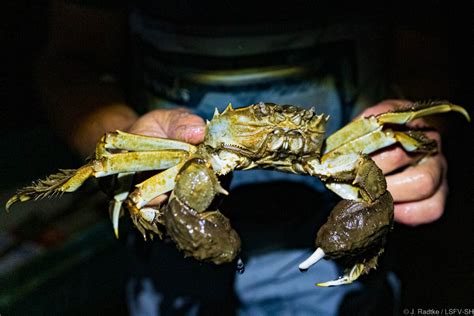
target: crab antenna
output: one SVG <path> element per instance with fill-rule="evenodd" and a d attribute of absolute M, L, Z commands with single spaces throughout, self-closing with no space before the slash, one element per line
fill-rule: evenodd
<path fill-rule="evenodd" d="M 301 271 L 305 271 L 315 264 L 325 256 L 325 255 L 324 251 L 320 248 L 317 248 L 315 252 L 298 266 Z"/>

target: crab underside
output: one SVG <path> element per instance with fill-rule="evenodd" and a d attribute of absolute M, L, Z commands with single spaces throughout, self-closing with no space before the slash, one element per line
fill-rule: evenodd
<path fill-rule="evenodd" d="M 317 248 L 313 255 L 299 265 L 300 270 L 308 269 L 323 257 L 339 260 L 347 267 L 345 274 L 339 279 L 318 284 L 323 287 L 350 283 L 376 266 L 378 256 L 382 253 L 386 238 L 393 225 L 393 199 L 387 190 L 385 177 L 368 154 L 398 142 L 407 151 L 428 155 L 436 152 L 437 144 L 420 131 L 408 129 L 404 124 L 422 116 L 453 111 L 460 112 L 469 119 L 467 112 L 462 107 L 446 102 L 412 103 L 400 110 L 357 119 L 325 139 L 325 127 L 328 117 L 316 114 L 314 109 L 304 109 L 293 106 L 262 103 L 234 109 L 229 105 L 223 113 L 216 112 L 212 120 L 208 123 L 204 142 L 196 146 L 179 141 L 131 134 L 120 131 L 106 133 L 98 143 L 94 159 L 76 170 L 63 170 L 18 191 L 6 204 L 7 211 L 15 202 L 42 198 L 76 190 L 89 178 L 116 175 L 120 184 L 115 190 L 109 209 L 117 238 L 119 218 L 125 208 L 129 212 L 133 222 L 145 239 L 166 233 L 186 256 L 218 264 L 234 261 L 240 250 L 240 239 L 227 218 L 217 209 L 210 209 L 216 194 L 229 194 L 220 185 L 218 177 L 238 169 L 269 168 L 281 171 L 319 177 L 329 189 L 342 198 L 330 214 L 326 223 L 319 229 L 315 243 Z M 161 172 L 132 187 L 131 174 L 152 170 Z M 169 198 L 159 206 L 147 205 L 152 199 L 169 192 Z"/>

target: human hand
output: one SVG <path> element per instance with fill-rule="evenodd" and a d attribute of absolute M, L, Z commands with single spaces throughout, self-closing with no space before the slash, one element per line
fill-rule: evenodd
<path fill-rule="evenodd" d="M 448 192 L 447 173 L 447 162 L 441 151 L 441 135 L 435 131 L 429 131 L 425 134 L 438 142 L 438 152 L 434 155 L 428 156 L 417 163 L 420 155 L 407 153 L 401 146 L 397 144 L 373 153 L 372 158 L 387 176 L 387 189 L 392 194 L 394 201 L 394 217 L 397 222 L 413 226 L 433 222 L 442 216 Z M 361 116 L 373 115 L 391 110 L 406 105 L 410 101 L 402 100 L 386 100 L 362 112 Z M 414 127 L 427 127 L 426 121 L 418 119 L 407 124 Z"/>
<path fill-rule="evenodd" d="M 136 134 L 180 140 L 193 144 L 197 144 L 203 141 L 206 126 L 204 120 L 200 117 L 191 113 L 185 109 L 181 108 L 175 109 L 164 109 L 154 110 L 138 118 L 127 131 L 127 132 Z M 161 195 L 147 204 L 150 205 L 157 205 L 162 203 L 167 197 L 167 195 Z"/>

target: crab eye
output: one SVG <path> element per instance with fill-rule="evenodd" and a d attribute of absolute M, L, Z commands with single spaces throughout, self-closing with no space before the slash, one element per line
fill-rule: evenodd
<path fill-rule="evenodd" d="M 266 104 L 262 102 L 258 104 L 259 108 L 259 109 L 261 113 L 265 115 L 269 115 L 270 113 L 270 107 Z"/>

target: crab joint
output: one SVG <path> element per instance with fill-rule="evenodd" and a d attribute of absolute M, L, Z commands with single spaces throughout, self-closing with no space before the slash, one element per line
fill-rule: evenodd
<path fill-rule="evenodd" d="M 320 248 L 317 248 L 315 252 L 308 258 L 299 265 L 299 269 L 303 272 L 306 271 L 312 266 L 322 259 L 325 255 L 324 251 Z"/>

